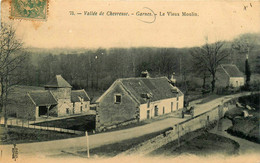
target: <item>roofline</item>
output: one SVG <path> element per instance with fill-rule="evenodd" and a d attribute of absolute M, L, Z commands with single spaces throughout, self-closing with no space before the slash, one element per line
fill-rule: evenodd
<path fill-rule="evenodd" d="M 223 64 L 221 64 L 221 67 L 228 76 L 229 78 L 230 76 L 228 72 L 227 72 L 223 66 Z"/>
<path fill-rule="evenodd" d="M 57 86 L 51 85 L 44 85 L 44 87 L 53 88 L 72 88 L 72 86 L 64 87 Z"/>
<path fill-rule="evenodd" d="M 30 95 L 28 91 L 27 93 L 28 97 L 29 97 L 35 106 L 37 106 L 35 102 Z"/>
<path fill-rule="evenodd" d="M 45 106 L 49 104 L 43 105 L 37 105 L 35 101 L 33 99 L 29 93 L 28 91 L 27 94 L 35 106 Z M 53 103 L 49 105 L 56 105 L 58 104 L 58 102 L 51 91 L 46 91 L 48 92 L 51 94 L 54 99 L 56 103 L 54 104 Z M 40 91 L 42 91 L 41 89 Z M 47 90 L 43 90 L 45 91 Z M 36 90 L 35 92 L 37 92 Z M 32 90 L 32 92 L 33 92 L 33 91 Z"/>
<path fill-rule="evenodd" d="M 84 89 L 80 89 L 82 90 L 73 90 L 71 91 L 78 92 L 83 91 L 86 95 L 90 102 L 90 98 L 87 93 Z"/>
<path fill-rule="evenodd" d="M 114 82 L 101 96 L 94 102 L 99 103 L 104 96 L 109 93 L 109 92 L 116 84 L 117 83 L 119 82 L 119 79 L 118 79 L 115 81 Z"/>
<path fill-rule="evenodd" d="M 53 103 L 55 104 L 45 104 L 35 105 L 38 106 L 47 106 L 54 105 L 58 105 L 58 103 Z"/>
<path fill-rule="evenodd" d="M 128 90 L 121 81 L 120 82 L 122 86 L 129 95 L 131 97 L 139 104 L 141 104 L 141 102 L 140 101 L 136 99 L 136 97 L 132 95 L 131 91 Z"/>
<path fill-rule="evenodd" d="M 116 79 L 122 81 L 120 80 L 134 79 L 154 79 L 165 78 L 169 79 L 165 76 L 160 76 L 162 77 L 155 77 L 153 78 L 149 77 L 151 78 L 141 77 L 136 77 L 122 78 L 121 78 Z"/>
<path fill-rule="evenodd" d="M 84 89 L 82 89 L 88 98 L 90 102 L 90 98 L 87 93 Z"/>
<path fill-rule="evenodd" d="M 86 89 L 81 89 L 79 90 L 71 90 L 71 92 L 78 92 L 83 91 L 86 95 L 90 102 L 90 97 L 89 96 L 85 90 Z"/>
<path fill-rule="evenodd" d="M 238 72 L 242 73 L 235 64 L 221 64 L 222 69 L 226 72 L 229 77 L 231 78 L 231 77 L 228 72 L 227 72 L 223 66 L 224 65 L 236 67 L 234 68 L 237 69 Z M 243 74 L 242 76 L 231 76 L 234 77 L 241 77 L 242 78 L 243 77 L 244 78 Z"/>
<path fill-rule="evenodd" d="M 146 79 L 143 77 L 140 77 L 136 78 L 120 78 L 115 81 L 100 97 L 94 102 L 99 103 L 104 96 L 109 93 L 110 90 L 117 84 L 121 84 L 124 90 L 128 93 L 131 98 L 139 104 L 143 104 L 138 100 L 137 101 L 136 97 L 134 97 L 132 93 L 126 88 L 122 82 L 122 80 L 131 79 Z M 154 79 L 163 78 L 167 80 L 169 82 L 171 81 L 165 76 L 161 76 L 163 77 L 151 78 L 147 78 L 150 79 Z M 181 90 L 176 87 L 175 87 L 169 83 L 169 85 L 173 88 L 177 88 L 179 92 L 181 92 L 182 95 L 184 95 L 184 93 L 182 93 Z"/>
<path fill-rule="evenodd" d="M 52 92 L 53 91 L 49 91 L 52 96 L 53 96 L 54 100 L 58 103 L 57 99 L 55 97 Z"/>

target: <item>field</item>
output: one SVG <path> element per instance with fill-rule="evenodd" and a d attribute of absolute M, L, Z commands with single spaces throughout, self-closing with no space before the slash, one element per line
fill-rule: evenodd
<path fill-rule="evenodd" d="M 83 115 L 85 116 L 80 116 L 63 119 L 48 121 L 44 122 L 36 123 L 33 125 L 41 126 L 45 126 L 59 128 L 69 129 L 81 131 L 86 131 L 90 132 L 94 130 L 95 130 L 95 116 L 93 115 Z"/>
<path fill-rule="evenodd" d="M 79 135 L 66 133 L 62 133 L 53 131 L 49 131 L 34 129 L 18 127 L 9 126 L 8 129 L 6 129 L 2 126 L 0 126 L 0 135 L 1 141 L 0 139 L 0 144 L 12 144 L 17 143 L 15 144 L 22 143 L 27 143 L 45 141 L 54 140 L 70 138 L 81 136 Z"/>

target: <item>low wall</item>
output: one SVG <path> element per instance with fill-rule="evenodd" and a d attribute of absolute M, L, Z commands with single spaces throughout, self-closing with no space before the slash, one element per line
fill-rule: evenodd
<path fill-rule="evenodd" d="M 190 132 L 206 127 L 210 124 L 217 121 L 218 120 L 223 117 L 224 117 L 225 112 L 229 110 L 230 108 L 234 107 L 237 99 L 233 99 L 226 102 L 221 105 L 201 114 L 187 120 L 174 125 L 173 126 L 172 128 L 164 132 L 160 135 L 140 144 L 137 146 L 126 151 L 120 154 L 123 155 L 136 154 L 143 155 L 147 154 L 163 146 L 172 141 L 177 140 L 179 136 L 180 137 Z"/>

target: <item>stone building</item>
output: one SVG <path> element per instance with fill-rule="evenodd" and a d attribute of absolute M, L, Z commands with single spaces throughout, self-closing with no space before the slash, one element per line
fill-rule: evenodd
<path fill-rule="evenodd" d="M 184 99 L 184 95 L 177 87 L 173 86 L 168 78 L 164 77 L 150 78 L 142 73 L 142 77 L 134 78 L 127 78 L 117 79 L 103 95 L 96 101 L 97 105 L 96 129 L 101 130 L 109 126 L 131 122 L 136 122 L 155 117 L 161 115 L 176 111 L 183 108 Z"/>
<path fill-rule="evenodd" d="M 85 90 L 72 90 L 72 86 L 60 75 L 56 75 L 55 78 L 45 85 L 43 90 L 39 90 L 29 91 L 19 103 L 19 109 L 16 109 L 16 114 L 15 112 L 16 117 L 20 118 L 24 118 L 34 120 L 40 117 L 47 117 L 51 116 L 54 117 L 67 116 L 75 114 L 81 114 L 88 111 L 90 108 L 90 99 Z"/>

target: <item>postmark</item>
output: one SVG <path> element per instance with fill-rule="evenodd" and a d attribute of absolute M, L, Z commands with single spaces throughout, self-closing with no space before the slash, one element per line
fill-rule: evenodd
<path fill-rule="evenodd" d="M 45 20 L 47 19 L 48 5 L 48 0 L 12 0 L 11 3 L 11 5 L 10 18 L 15 19 L 22 19 L 39 20 Z"/>

